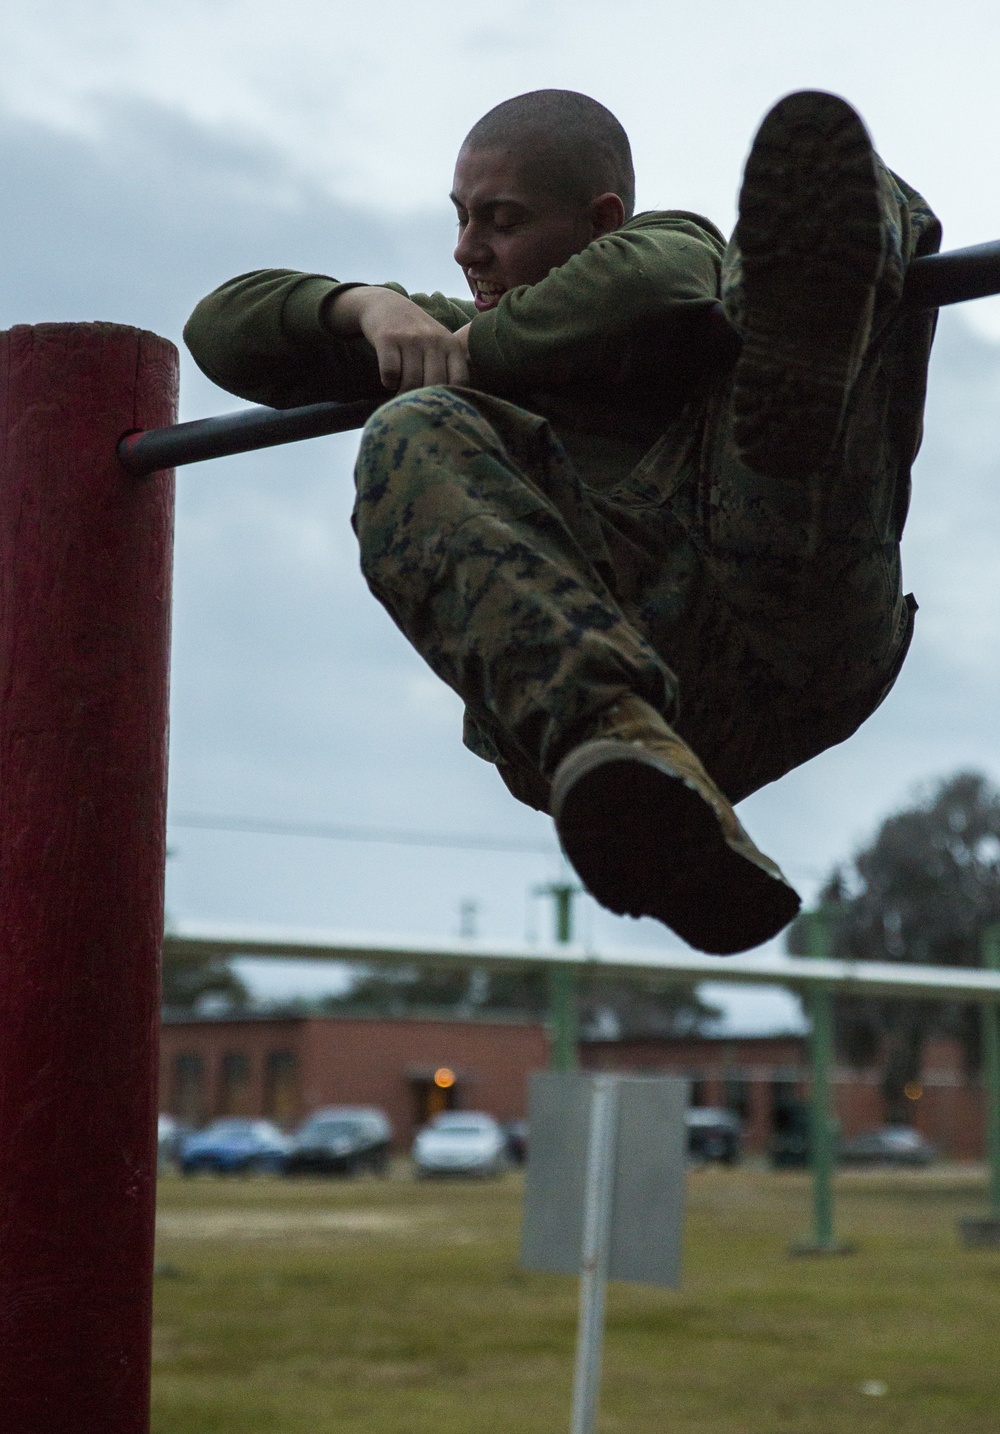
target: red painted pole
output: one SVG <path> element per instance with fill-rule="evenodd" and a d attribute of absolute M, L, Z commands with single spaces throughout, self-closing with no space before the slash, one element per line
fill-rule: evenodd
<path fill-rule="evenodd" d="M 160 946 L 162 937 L 172 474 L 137 481 L 120 470 L 114 452 L 122 432 L 174 421 L 177 351 L 157 335 L 110 324 L 51 324 L 0 333 L 0 1143 L 0 1428 L 4 1434 L 142 1434 L 148 1430 Z"/>

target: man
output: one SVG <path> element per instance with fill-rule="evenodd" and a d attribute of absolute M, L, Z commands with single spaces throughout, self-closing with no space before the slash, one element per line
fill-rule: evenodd
<path fill-rule="evenodd" d="M 681 210 L 634 215 L 629 141 L 613 115 L 587 96 L 549 89 L 518 97 L 493 109 L 469 133 L 458 156 L 452 197 L 460 226 L 455 256 L 474 296 L 470 303 L 276 269 L 239 276 L 200 303 L 185 332 L 196 361 L 213 380 L 241 396 L 277 406 L 396 393 L 367 424 L 358 459 L 355 522 L 367 582 L 417 649 L 466 702 L 465 743 L 496 766 L 515 796 L 553 815 L 564 850 L 591 893 L 614 912 L 657 917 L 698 948 L 726 954 L 772 937 L 798 910 L 797 895 L 745 834 L 730 804 L 853 732 L 890 690 L 909 643 L 914 603 L 900 591 L 899 544 L 919 434 L 932 320 L 899 311 L 906 263 L 940 244 L 940 228 L 922 199 L 880 165 L 859 117 L 838 97 L 811 92 L 788 96 L 764 120 L 747 162 L 737 229 L 729 246 L 710 221 Z M 716 327 L 719 294 L 741 347 Z"/>

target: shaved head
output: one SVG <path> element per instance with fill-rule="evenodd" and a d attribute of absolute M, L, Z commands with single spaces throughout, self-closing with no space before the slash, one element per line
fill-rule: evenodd
<path fill-rule="evenodd" d="M 526 175 L 540 191 L 583 206 L 607 192 L 619 195 L 627 218 L 633 215 L 635 198 L 634 173 L 629 140 L 621 124 L 607 108 L 581 93 L 547 88 L 517 96 L 496 106 L 474 125 L 463 143 L 462 151 L 503 150 L 520 157 Z"/>

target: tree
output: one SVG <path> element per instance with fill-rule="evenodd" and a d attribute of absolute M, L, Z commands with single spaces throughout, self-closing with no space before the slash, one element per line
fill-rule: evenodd
<path fill-rule="evenodd" d="M 166 1010 L 180 1012 L 193 1012 L 206 997 L 214 997 L 236 1011 L 248 1005 L 249 993 L 244 983 L 232 970 L 227 961 L 210 957 L 192 958 L 164 958 L 162 973 L 162 1004 Z"/>
<path fill-rule="evenodd" d="M 374 968 L 360 974 L 347 992 L 323 999 L 323 1008 L 332 1012 L 359 1006 L 377 1012 L 395 1015 L 430 1009 L 458 1015 L 513 1013 L 543 1020 L 550 1006 L 546 971 L 536 968 L 463 969 L 454 967 L 403 966 Z M 671 982 L 660 975 L 637 973 L 626 978 L 586 972 L 581 974 L 581 1022 L 585 1031 L 606 1029 L 622 1036 L 694 1034 L 719 1015 L 717 1010 L 702 1001 L 693 986 Z"/>
<path fill-rule="evenodd" d="M 838 911 L 833 934 L 835 954 L 852 959 L 971 966 L 980 966 L 984 927 L 1000 920 L 1000 794 L 981 773 L 963 772 L 937 783 L 920 801 L 884 820 L 871 844 L 857 853 L 847 870 L 834 869 L 819 899 Z M 979 1065 L 978 1022 L 974 1007 L 957 1003 L 842 997 L 836 1001 L 839 1052 L 852 1063 L 883 1062 L 883 1092 L 889 1121 L 906 1121 L 909 1105 L 904 1088 L 920 1076 L 923 1048 L 930 1034 L 945 1034 L 961 1040 L 970 1071 Z M 788 950 L 805 955 L 805 926 L 800 920 L 789 931 Z"/>

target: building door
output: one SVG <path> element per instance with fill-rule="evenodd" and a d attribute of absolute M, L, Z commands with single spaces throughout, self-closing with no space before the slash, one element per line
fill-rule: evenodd
<path fill-rule="evenodd" d="M 431 1074 L 411 1077 L 411 1082 L 415 1127 L 419 1130 L 438 1114 L 459 1107 L 459 1084 L 454 1072 L 448 1068 L 442 1067 Z"/>
<path fill-rule="evenodd" d="M 265 1068 L 265 1106 L 267 1116 L 281 1126 L 290 1126 L 299 1118 L 300 1108 L 297 1061 L 294 1051 L 279 1050 L 268 1053 Z"/>
<path fill-rule="evenodd" d="M 808 1165 L 811 1151 L 808 1104 L 801 1094 L 797 1073 L 785 1072 L 779 1069 L 774 1074 L 771 1084 L 771 1121 L 770 1154 L 772 1164 L 778 1168 L 794 1168 Z"/>

